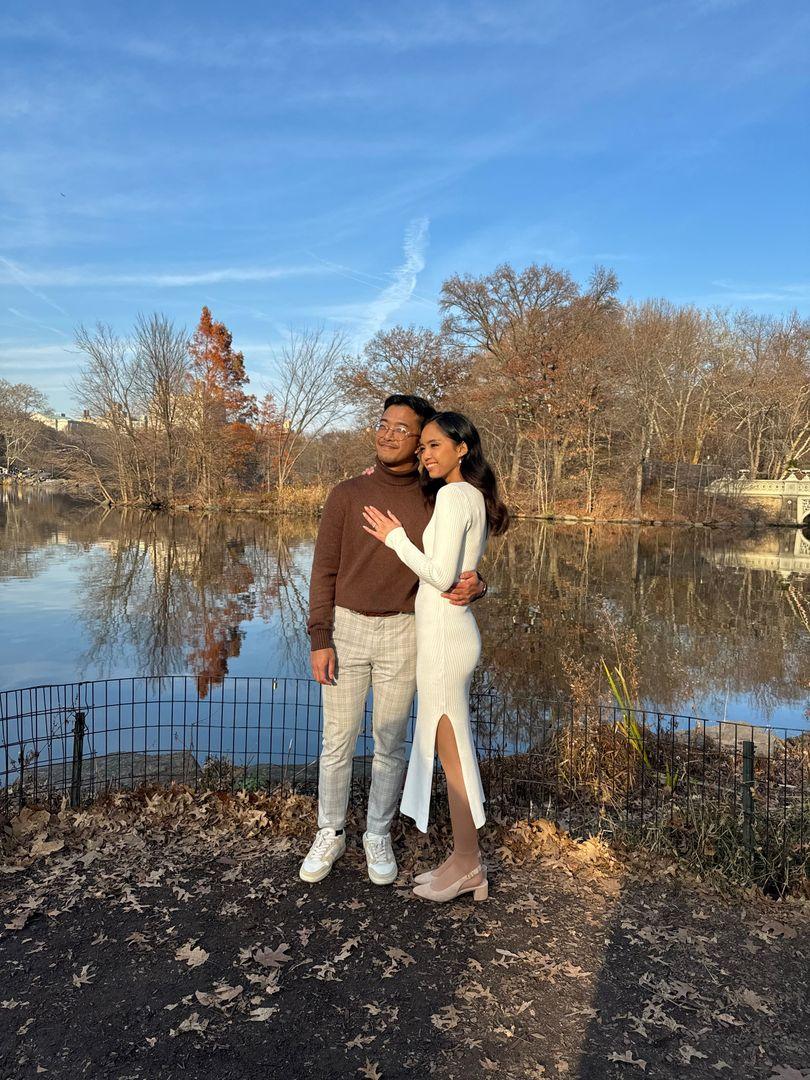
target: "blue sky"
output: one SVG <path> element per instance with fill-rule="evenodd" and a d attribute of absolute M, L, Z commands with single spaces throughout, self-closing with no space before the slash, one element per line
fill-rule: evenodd
<path fill-rule="evenodd" d="M 289 326 L 342 326 L 358 348 L 377 329 L 402 322 L 436 326 L 440 283 L 453 272 L 486 273 L 502 262 L 551 261 L 584 280 L 596 261 L 615 268 L 625 297 L 665 296 L 675 301 L 810 313 L 808 138 L 810 10 L 804 2 L 720 0 L 589 2 L 345 3 L 38 3 L 5 2 L 0 23 L 0 377 L 34 383 L 64 412 L 73 407 L 66 383 L 78 364 L 70 345 L 75 325 L 103 320 L 124 333 L 140 312 L 162 311 L 192 329 L 204 303 L 232 329 L 258 391 L 272 378 L 273 352 Z"/>

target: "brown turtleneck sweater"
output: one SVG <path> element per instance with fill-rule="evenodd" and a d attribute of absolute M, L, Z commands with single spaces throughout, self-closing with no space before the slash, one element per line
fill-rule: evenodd
<path fill-rule="evenodd" d="M 308 624 L 312 650 L 331 647 L 335 605 L 364 613 L 387 614 L 413 611 L 418 579 L 393 551 L 364 531 L 363 506 L 372 505 L 384 512 L 390 509 L 402 523 L 410 540 L 421 549 L 423 532 L 432 514 L 421 493 L 417 469 L 405 474 L 393 472 L 378 460 L 373 473 L 352 478 L 337 485 L 331 492 L 325 504 L 316 542 L 310 585 L 310 612 Z"/>

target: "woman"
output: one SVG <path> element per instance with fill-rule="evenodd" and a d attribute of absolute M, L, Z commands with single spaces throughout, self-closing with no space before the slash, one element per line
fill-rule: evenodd
<path fill-rule="evenodd" d="M 434 754 L 437 750 L 446 777 L 453 835 L 453 852 L 438 868 L 417 878 L 416 896 L 442 902 L 472 891 L 475 900 L 487 899 L 488 889 L 486 870 L 481 862 L 477 831 L 485 822 L 484 797 L 469 716 L 469 686 L 480 655 L 480 636 L 471 608 L 452 606 L 440 597 L 464 571 L 477 569 L 489 535 L 506 531 L 509 513 L 499 497 L 495 475 L 483 456 L 479 434 L 468 418 L 451 411 L 435 415 L 422 429 L 419 451 L 426 498 L 436 506 L 423 535 L 424 553 L 411 543 L 395 515 L 370 506 L 364 508 L 365 530 L 392 549 L 421 578 L 415 605 L 416 626 L 418 715 L 401 807 L 423 833 L 428 827 Z"/>

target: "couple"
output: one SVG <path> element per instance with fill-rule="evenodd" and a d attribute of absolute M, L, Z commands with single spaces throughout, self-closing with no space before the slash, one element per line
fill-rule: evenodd
<path fill-rule="evenodd" d="M 487 898 L 486 868 L 481 863 L 477 831 L 485 822 L 484 797 L 469 717 L 468 697 L 471 678 L 480 655 L 480 635 L 469 604 L 487 591 L 477 569 L 489 534 L 506 530 L 509 513 L 499 497 L 494 474 L 483 456 L 479 434 L 467 418 L 454 412 L 436 413 L 423 397 L 399 394 L 388 397 L 376 431 L 377 462 L 371 472 L 336 485 L 326 501 L 317 539 L 311 579 L 309 629 L 313 675 L 322 686 L 324 728 L 319 770 L 318 833 L 299 871 L 304 882 L 322 881 L 345 850 L 344 824 L 351 782 L 354 749 L 362 724 L 367 693 L 372 687 L 374 752 L 364 847 L 370 880 L 379 885 L 393 884 L 398 872 L 389 834 L 406 767 L 406 732 L 414 691 L 418 690 L 418 714 L 400 809 L 427 832 L 435 750 L 445 772 L 453 833 L 453 852 L 439 867 L 416 878 L 415 894 L 424 899 L 443 902 L 472 891 L 475 899 Z"/>

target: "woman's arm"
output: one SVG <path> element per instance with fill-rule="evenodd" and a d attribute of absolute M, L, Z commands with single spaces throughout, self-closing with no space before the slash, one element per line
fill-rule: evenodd
<path fill-rule="evenodd" d="M 423 580 L 441 592 L 448 590 L 458 578 L 459 566 L 464 544 L 464 538 L 471 520 L 468 503 L 462 492 L 453 492 L 453 485 L 447 485 L 437 493 L 433 522 L 435 540 L 433 553 L 430 557 L 418 549 L 408 538 L 402 526 L 390 532 L 385 540 L 386 545 L 393 549 L 401 560 Z"/>

